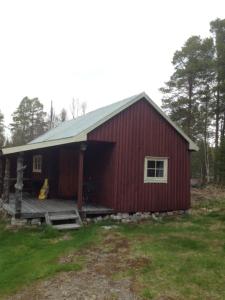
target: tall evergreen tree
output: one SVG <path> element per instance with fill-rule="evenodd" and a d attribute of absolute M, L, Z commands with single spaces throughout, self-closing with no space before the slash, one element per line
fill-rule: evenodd
<path fill-rule="evenodd" d="M 23 98 L 18 107 L 12 116 L 14 121 L 10 124 L 11 128 L 12 138 L 13 145 L 19 145 L 24 144 L 30 141 L 45 132 L 46 128 L 46 124 L 45 119 L 46 114 L 43 110 L 43 104 L 36 98 L 30 99 L 27 97 Z"/>
<path fill-rule="evenodd" d="M 60 122 L 58 117 L 55 112 L 55 110 L 53 106 L 53 102 L 51 100 L 51 105 L 49 114 L 47 116 L 47 122 L 46 120 L 47 125 L 47 129 L 49 130 L 56 127 L 59 123 Z"/>
<path fill-rule="evenodd" d="M 201 58 L 201 50 L 202 42 L 199 36 L 193 36 L 187 40 L 181 50 L 175 52 L 172 63 L 174 67 L 175 71 L 168 82 L 167 81 L 166 86 L 160 89 L 164 95 L 162 101 L 162 108 L 167 111 L 171 118 L 179 124 L 183 129 L 191 138 L 195 138 L 198 133 L 198 126 L 196 126 L 196 121 L 199 117 L 197 89 L 198 83 L 198 75 L 200 71 L 201 66 L 200 62 Z"/>
<path fill-rule="evenodd" d="M 214 46 L 213 41 L 210 37 L 202 41 L 201 51 L 200 66 L 200 71 L 198 74 L 198 83 L 197 92 L 199 104 L 199 111 L 198 130 L 199 128 L 198 140 L 201 140 L 203 149 L 203 159 L 204 163 L 202 163 L 202 177 L 205 182 L 209 182 L 210 178 L 210 157 L 209 159 L 210 151 L 210 147 L 209 142 L 211 139 L 213 134 L 212 129 L 212 123 L 214 116 L 214 96 L 213 92 L 215 79 L 214 58 L 215 49 Z"/>
<path fill-rule="evenodd" d="M 225 133 L 225 19 L 221 20 L 222 19 L 216 19 L 210 23 L 211 28 L 210 29 L 213 35 L 214 39 L 215 47 L 216 51 L 215 62 L 216 80 L 216 84 L 215 88 L 216 96 L 215 111 L 216 119 L 215 145 L 216 149 L 219 145 L 219 135 L 222 139 Z"/>
<path fill-rule="evenodd" d="M 214 107 L 215 117 L 215 158 L 214 179 L 216 182 L 221 181 L 221 174 L 220 165 L 223 164 L 223 160 L 221 161 L 222 158 L 220 149 L 218 148 L 223 146 L 222 142 L 225 136 L 225 19 L 221 20 L 222 19 L 216 19 L 210 23 L 210 29 L 213 35 L 216 52 L 215 59 L 215 69 L 216 75 L 215 82 L 215 86 L 214 90 L 215 90 L 216 99 Z M 221 145 L 219 144 L 221 140 Z"/>
<path fill-rule="evenodd" d="M 209 181 L 209 145 L 210 131 L 213 115 L 212 111 L 213 103 L 213 88 L 215 72 L 214 71 L 214 64 L 213 60 L 214 56 L 214 49 L 213 40 L 209 38 L 203 40 L 198 36 L 194 36 L 188 39 L 180 51 L 176 51 L 173 58 L 173 63 L 175 71 L 171 77 L 169 82 L 166 83 L 166 87 L 160 89 L 164 95 L 162 102 L 162 108 L 166 110 L 172 119 L 178 123 L 181 128 L 193 139 L 200 142 L 200 145 L 202 150 L 204 165 L 199 160 L 199 168 L 204 179 L 204 180 Z"/>

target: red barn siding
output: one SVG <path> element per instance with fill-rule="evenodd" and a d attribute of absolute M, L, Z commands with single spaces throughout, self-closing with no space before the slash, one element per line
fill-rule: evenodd
<path fill-rule="evenodd" d="M 108 172 L 109 169 L 113 169 L 113 157 L 114 145 L 106 143 L 99 143 L 95 144 L 89 144 L 86 152 L 85 150 L 84 165 L 84 183 L 89 181 L 90 179 L 94 186 L 94 190 L 90 197 L 94 203 L 104 203 L 104 205 L 111 205 L 111 202 L 107 203 L 107 197 L 109 192 L 112 197 L 114 191 L 113 186 L 111 180 L 111 172 Z"/>
<path fill-rule="evenodd" d="M 162 211 L 182 209 L 187 209 L 190 205 L 190 198 L 189 181 L 190 177 L 188 144 L 166 120 L 144 99 L 137 102 L 88 134 L 88 141 L 99 141 L 116 142 L 111 154 L 110 162 L 107 166 L 107 174 L 104 174 L 104 192 L 99 195 L 99 201 L 103 204 L 112 207 L 118 211 Z M 144 183 L 144 160 L 145 156 L 168 157 L 168 183 Z"/>

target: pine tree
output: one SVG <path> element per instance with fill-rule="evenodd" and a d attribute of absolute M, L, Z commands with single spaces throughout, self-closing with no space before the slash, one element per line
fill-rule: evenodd
<path fill-rule="evenodd" d="M 166 83 L 166 87 L 161 89 L 164 95 L 162 102 L 162 107 L 168 112 L 170 116 L 187 134 L 191 138 L 199 143 L 202 154 L 201 160 L 198 160 L 198 168 L 204 181 L 208 182 L 210 176 L 209 172 L 210 168 L 209 161 L 209 141 L 211 134 L 211 125 L 213 117 L 213 90 L 215 74 L 214 69 L 214 46 L 212 38 L 202 39 L 196 35 L 188 39 L 180 51 L 176 51 L 173 58 L 173 62 L 175 71 L 171 77 L 169 82 Z"/>
<path fill-rule="evenodd" d="M 216 72 L 215 81 L 215 85 L 214 92 L 215 90 L 216 100 L 214 105 L 215 121 L 215 157 L 214 180 L 216 182 L 221 181 L 221 173 L 219 170 L 221 155 L 219 154 L 220 150 L 219 147 L 225 135 L 225 19 L 221 20 L 222 19 L 216 19 L 210 23 L 210 29 L 213 35 L 216 52 L 215 59 L 215 74 Z"/>
<path fill-rule="evenodd" d="M 40 135 L 46 131 L 46 125 L 45 118 L 46 114 L 43 110 L 43 105 L 37 98 L 29 99 L 28 97 L 24 97 L 18 107 L 12 116 L 14 121 L 10 124 L 11 128 L 12 138 L 13 145 L 19 145 L 27 143 Z"/>
<path fill-rule="evenodd" d="M 47 125 L 47 129 L 49 130 L 56 127 L 59 123 L 60 121 L 58 116 L 56 115 L 55 110 L 53 106 L 53 102 L 51 101 L 50 113 L 47 115 L 47 119 L 46 123 Z"/>
<path fill-rule="evenodd" d="M 215 112 L 216 118 L 216 122 L 215 143 L 216 149 L 219 145 L 219 134 L 222 140 L 225 133 L 225 19 L 221 20 L 222 19 L 216 19 L 210 23 L 211 29 L 212 34 L 213 34 L 216 52 L 215 60 L 216 82 L 215 90 L 216 94 Z"/>
<path fill-rule="evenodd" d="M 175 52 L 172 63 L 175 69 L 175 71 L 168 82 L 166 83 L 166 87 L 160 89 L 164 95 L 162 101 L 162 108 L 167 111 L 170 116 L 187 134 L 191 138 L 195 139 L 198 133 L 198 128 L 196 121 L 199 117 L 199 111 L 198 107 L 199 105 L 197 91 L 198 81 L 198 77 L 201 67 L 201 52 L 202 42 L 199 36 L 193 36 L 187 40 L 181 50 Z"/>

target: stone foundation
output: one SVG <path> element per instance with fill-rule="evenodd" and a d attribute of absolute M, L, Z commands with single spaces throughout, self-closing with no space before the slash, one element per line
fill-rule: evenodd
<path fill-rule="evenodd" d="M 139 212 L 132 214 L 124 213 L 120 213 L 103 216 L 99 216 L 94 218 L 86 218 L 86 222 L 89 223 L 93 222 L 96 223 L 105 220 L 112 220 L 123 223 L 136 223 L 143 220 L 148 220 L 152 219 L 153 220 L 158 221 L 162 220 L 163 217 L 174 216 L 188 214 L 190 214 L 190 210 L 179 210 L 179 211 L 159 212 L 153 212 L 155 213 L 147 212 Z"/>

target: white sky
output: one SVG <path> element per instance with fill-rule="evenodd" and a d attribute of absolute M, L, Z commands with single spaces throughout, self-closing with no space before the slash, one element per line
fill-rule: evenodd
<path fill-rule="evenodd" d="M 225 0 L 219 0 L 157 0 L 153 1 L 135 0 L 106 0 L 100 1 L 72 0 L 36 0 L 0 0 L 0 110 L 5 114 L 6 124 L 10 122 L 12 113 L 24 96 L 33 97 L 38 97 L 45 106 L 45 110 L 49 111 L 51 99 L 58 113 L 63 106 L 68 110 L 73 97 L 86 102 L 88 111 L 144 91 L 159 105 L 161 96 L 158 90 L 169 77 L 173 71 L 171 63 L 173 53 L 182 46 L 186 39 L 193 35 L 200 35 L 204 37 L 209 36 L 209 22 L 218 17 L 225 18 Z"/>

